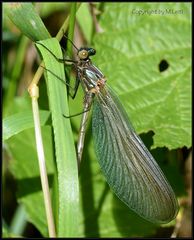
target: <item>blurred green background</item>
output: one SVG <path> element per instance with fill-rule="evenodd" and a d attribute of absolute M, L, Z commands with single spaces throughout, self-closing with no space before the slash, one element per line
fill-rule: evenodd
<path fill-rule="evenodd" d="M 80 205 L 78 237 L 169 237 L 173 234 L 177 237 L 191 237 L 191 231 L 191 3 L 82 3 L 76 15 L 74 42 L 78 47 L 85 45 L 95 47 L 98 53 L 92 58 L 94 64 L 100 68 L 107 78 L 108 83 L 115 91 L 126 109 L 135 128 L 158 162 L 172 186 L 180 203 L 180 210 L 177 220 L 162 226 L 152 224 L 139 217 L 125 206 L 110 190 L 99 167 L 95 154 L 92 139 L 91 125 L 89 123 L 80 173 Z M 42 237 L 47 235 L 46 219 L 44 220 L 44 207 L 41 203 L 42 199 L 40 182 L 38 174 L 38 165 L 35 148 L 34 129 L 29 128 L 3 141 L 2 185 L 3 205 L 3 231 L 4 237 L 9 236 Z M 6 3 L 3 3 L 3 37 L 2 46 L 3 80 L 2 84 L 3 114 L 4 119 L 18 113 L 31 111 L 31 102 L 27 89 L 40 63 L 40 58 L 32 41 L 21 33 L 7 15 Z M 70 12 L 71 3 L 34 3 L 35 7 L 51 36 L 55 36 Z M 53 145 L 52 130 L 48 122 L 43 127 L 44 144 L 47 148 L 46 153 L 51 162 L 47 165 L 49 174 L 53 174 Z M 75 100 L 69 98 L 70 112 L 74 114 L 82 111 L 83 104 L 83 93 L 80 89 Z M 49 110 L 46 85 L 43 76 L 40 83 L 40 93 L 39 104 L 41 110 Z M 76 144 L 81 116 L 71 119 Z M 171 8 L 171 13 L 161 14 L 151 13 L 151 10 L 160 10 L 164 12 Z M 60 41 L 65 49 L 67 41 Z M 166 63 L 161 70 L 161 63 Z"/>

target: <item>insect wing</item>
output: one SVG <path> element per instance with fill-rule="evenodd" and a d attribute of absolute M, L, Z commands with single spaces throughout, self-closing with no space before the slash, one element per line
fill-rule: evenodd
<path fill-rule="evenodd" d="M 95 97 L 93 110 L 92 123 L 93 137 L 96 151 L 99 163 L 108 183 L 117 196 L 130 208 L 142 217 L 154 223 L 167 223 L 176 217 L 178 210 L 178 204 L 174 193 L 170 185 L 156 162 L 141 140 L 135 132 L 124 109 L 115 94 L 109 88 L 105 88 Z"/>

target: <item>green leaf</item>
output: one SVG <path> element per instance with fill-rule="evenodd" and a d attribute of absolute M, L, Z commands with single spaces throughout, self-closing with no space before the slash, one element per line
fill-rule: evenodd
<path fill-rule="evenodd" d="M 33 116 L 31 111 L 27 111 L 29 112 L 21 112 L 17 114 L 15 114 L 5 118 L 3 121 L 3 141 L 4 141 L 26 129 L 31 128 L 35 127 L 34 126 Z M 40 111 L 40 122 L 41 126 L 45 125 L 50 115 L 50 112 L 46 111 Z"/>
<path fill-rule="evenodd" d="M 86 39 L 89 44 L 91 42 L 92 32 L 92 18 L 91 14 L 89 10 L 89 7 L 88 2 L 86 3 L 82 3 L 82 4 L 78 11 L 77 15 L 77 19 L 83 32 Z"/>
<path fill-rule="evenodd" d="M 8 145 L 13 159 L 12 164 L 10 164 L 10 169 L 13 175 L 17 181 L 17 197 L 19 201 L 24 205 L 27 215 L 28 221 L 34 224 L 43 236 L 48 236 L 47 224 L 42 191 L 41 186 L 38 161 L 36 150 L 36 146 L 34 133 L 34 129 L 27 129 L 16 135 L 15 135 L 7 140 Z M 55 168 L 53 159 L 54 153 L 51 126 L 42 127 L 43 144 L 44 144 L 46 162 L 46 166 L 48 174 L 49 184 L 50 188 L 52 187 L 54 179 Z"/>
<path fill-rule="evenodd" d="M 140 133 L 152 130 L 155 134 L 154 139 L 154 147 L 161 147 L 165 146 L 171 149 L 186 146 L 191 147 L 191 3 L 106 3 L 105 7 L 99 23 L 104 32 L 96 35 L 94 40 L 97 54 L 93 61 L 102 71 L 107 78 L 107 82 L 115 90 L 130 116 L 135 128 Z M 159 66 L 162 60 L 166 61 L 169 66 L 165 71 L 159 72 Z M 157 10 L 164 11 L 164 14 L 155 13 L 149 14 L 145 11 Z M 167 13 L 168 10 L 174 11 L 177 10 L 177 13 Z"/>
<path fill-rule="evenodd" d="M 29 42 L 29 38 L 28 40 L 25 36 L 22 36 L 20 39 L 18 48 L 17 49 L 14 67 L 13 68 L 11 71 L 11 75 L 9 84 L 6 92 L 5 93 L 3 103 L 3 115 L 6 116 L 9 111 L 10 107 L 11 109 L 12 104 L 9 103 L 11 102 L 13 103 L 15 95 L 16 95 L 16 90 L 18 82 L 17 82 L 20 76 L 23 66 L 23 62 L 25 58 L 26 50 L 27 47 Z M 8 63 L 7 65 L 9 65 Z"/>
<path fill-rule="evenodd" d="M 8 3 L 4 6 L 6 6 L 6 12 L 9 17 L 14 24 L 21 30 L 21 32 L 34 41 L 41 40 L 45 39 L 50 37 L 50 35 L 41 19 L 35 9 L 32 3 Z"/>
<path fill-rule="evenodd" d="M 6 221 L 3 221 L 2 232 L 2 236 L 5 238 L 9 238 L 11 234 L 9 232 L 9 228 L 5 222 Z"/>
<path fill-rule="evenodd" d="M 10 231 L 16 235 L 22 235 L 22 234 L 24 231 L 27 225 L 27 222 L 25 209 L 23 205 L 18 205 L 15 211 L 10 224 Z"/>
<path fill-rule="evenodd" d="M 58 237 L 75 236 L 77 228 L 77 218 L 74 217 L 78 215 L 78 177 L 77 162 L 73 138 L 70 122 L 69 118 L 64 118 L 63 115 L 69 115 L 69 112 L 67 100 L 66 86 L 62 80 L 65 79 L 63 65 L 58 62 L 51 53 L 51 52 L 58 58 L 62 59 L 62 54 L 60 46 L 57 40 L 54 38 L 37 43 L 36 45 L 41 52 L 47 71 L 46 70 L 48 94 L 54 132 L 55 145 L 56 153 L 56 160 L 58 172 L 59 196 L 59 214 Z M 50 53 L 48 49 L 51 51 Z"/>
<path fill-rule="evenodd" d="M 76 7 L 77 3 L 76 2 L 72 2 L 71 5 L 70 16 L 69 21 L 68 34 L 68 38 L 72 41 L 73 41 L 74 31 L 76 16 Z M 73 47 L 72 42 L 68 41 L 67 42 L 67 55 L 71 57 L 72 57 Z M 70 70 L 72 69 L 67 69 Z"/>
<path fill-rule="evenodd" d="M 46 18 L 53 13 L 57 12 L 62 11 L 69 8 L 70 2 L 40 2 L 38 3 L 41 7 L 39 11 L 40 11 L 40 14 L 42 18 Z"/>
<path fill-rule="evenodd" d="M 15 96 L 13 100 L 14 101 L 9 103 L 9 108 L 7 114 L 6 112 L 6 117 L 11 115 L 14 114 L 22 112 L 26 112 L 31 111 L 32 106 L 31 101 L 31 100 L 27 91 L 21 96 Z"/>

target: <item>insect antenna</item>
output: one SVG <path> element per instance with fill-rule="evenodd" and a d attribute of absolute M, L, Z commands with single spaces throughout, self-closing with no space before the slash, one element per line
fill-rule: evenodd
<path fill-rule="evenodd" d="M 63 37 L 64 37 L 71 42 L 71 43 L 76 50 L 79 51 L 79 50 L 75 45 L 71 39 L 70 39 L 66 36 L 64 30 L 63 33 Z"/>

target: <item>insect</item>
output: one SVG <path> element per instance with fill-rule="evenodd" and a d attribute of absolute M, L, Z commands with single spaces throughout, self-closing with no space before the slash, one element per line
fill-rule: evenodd
<path fill-rule="evenodd" d="M 102 172 L 103 172 L 110 187 L 118 197 L 121 200 L 131 209 L 146 220 L 156 223 L 166 223 L 172 220 L 176 217 L 178 210 L 178 202 L 172 189 L 166 178 L 155 160 L 133 128 L 125 110 L 116 95 L 107 84 L 107 79 L 103 74 L 92 62 L 90 57 L 96 54 L 95 49 L 86 47 L 78 48 L 72 43 L 77 50 L 78 61 L 66 60 L 73 63 L 77 73 L 74 98 L 79 85 L 81 85 L 85 94 L 84 101 L 84 105 L 77 147 L 77 154 L 78 162 L 81 161 L 86 131 L 86 127 L 91 107 L 93 104 L 92 121 L 92 129 L 95 148 L 97 156 Z M 61 62 L 61 59 L 56 59 Z"/>

